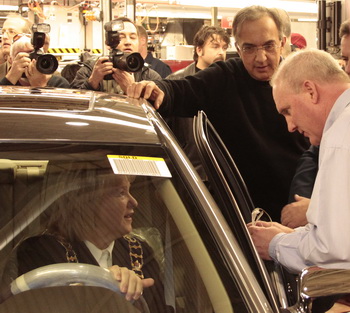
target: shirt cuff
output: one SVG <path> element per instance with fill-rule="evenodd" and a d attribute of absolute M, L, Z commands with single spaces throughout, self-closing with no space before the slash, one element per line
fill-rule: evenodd
<path fill-rule="evenodd" d="M 278 261 L 278 255 L 279 257 L 276 247 L 278 242 L 280 238 L 286 234 L 287 233 L 280 233 L 276 235 L 275 235 L 271 241 L 269 245 L 269 251 L 268 251 L 270 256 L 274 261 Z"/>

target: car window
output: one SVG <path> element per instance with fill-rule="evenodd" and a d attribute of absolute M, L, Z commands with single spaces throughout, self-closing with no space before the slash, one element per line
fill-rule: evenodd
<path fill-rule="evenodd" d="M 79 300 L 70 301 L 79 308 L 83 305 L 87 312 L 89 303 L 94 301 L 107 306 L 120 307 L 122 312 L 132 312 L 135 308 L 143 310 L 139 300 L 132 304 L 124 299 L 124 295 L 116 295 L 107 278 L 95 271 L 102 261 L 96 260 L 103 250 L 109 250 L 110 255 L 105 264 L 119 265 L 131 269 L 142 278 L 154 277 L 155 285 L 144 290 L 143 299 L 151 312 L 233 312 L 237 307 L 241 313 L 246 311 L 245 306 L 231 276 L 220 257 L 215 241 L 208 230 L 195 201 L 178 174 L 176 168 L 161 147 L 135 146 L 30 143 L 2 143 L 0 147 L 0 247 L 1 307 L 9 312 L 19 303 L 40 313 L 40 306 L 67 306 L 69 301 L 59 301 L 58 298 L 88 299 L 84 304 Z M 93 269 L 86 267 L 74 268 L 75 264 L 94 265 Z M 26 298 L 29 302 L 15 301 Z M 103 304 L 102 298 L 109 299 Z"/>

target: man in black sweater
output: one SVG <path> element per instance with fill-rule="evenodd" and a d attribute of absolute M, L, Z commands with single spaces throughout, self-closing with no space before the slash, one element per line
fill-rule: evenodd
<path fill-rule="evenodd" d="M 272 89 L 268 82 L 281 61 L 281 54 L 285 41 L 283 34 L 281 19 L 275 10 L 259 6 L 251 6 L 240 10 L 236 15 L 233 24 L 233 32 L 240 59 L 231 58 L 226 61 L 217 62 L 192 76 L 187 77 L 181 80 L 166 80 L 153 82 L 145 81 L 134 84 L 128 88 L 128 95 L 137 98 L 141 95 L 154 102 L 154 106 L 165 116 L 172 115 L 193 117 L 198 111 L 203 109 L 218 132 L 237 165 L 252 197 L 255 206 L 261 207 L 268 212 L 273 220 L 279 221 L 281 208 L 287 202 L 290 183 L 296 168 L 297 162 L 304 150 L 308 145 L 300 134 L 289 133 L 282 116 L 278 114 L 272 95 Z"/>

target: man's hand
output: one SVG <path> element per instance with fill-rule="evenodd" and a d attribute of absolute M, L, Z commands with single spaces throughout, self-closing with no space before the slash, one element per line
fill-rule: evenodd
<path fill-rule="evenodd" d="M 154 280 L 151 278 L 141 280 L 133 271 L 125 267 L 120 267 L 116 265 L 108 268 L 112 273 L 117 281 L 120 282 L 120 288 L 121 292 L 125 294 L 125 297 L 127 301 L 133 300 L 137 300 L 143 294 L 143 289 L 154 285 Z"/>
<path fill-rule="evenodd" d="M 295 195 L 295 199 L 296 201 L 291 203 L 284 206 L 281 212 L 281 220 L 282 224 L 291 228 L 295 228 L 301 226 L 305 226 L 308 222 L 306 217 L 306 213 L 309 206 L 310 200 L 309 198 L 302 197 L 298 195 Z"/>
<path fill-rule="evenodd" d="M 113 72 L 113 63 L 109 62 L 109 58 L 108 56 L 104 56 L 99 58 L 96 62 L 92 71 L 91 75 L 88 80 L 89 84 L 91 85 L 93 89 L 98 90 L 100 82 L 103 80 L 105 75 L 114 73 Z"/>
<path fill-rule="evenodd" d="M 37 62 L 36 60 L 32 60 L 32 61 L 28 67 L 26 68 L 25 73 L 31 87 L 43 87 L 47 86 L 47 84 L 52 75 L 47 75 L 42 73 L 37 70 L 36 66 Z"/>
<path fill-rule="evenodd" d="M 127 94 L 129 97 L 139 99 L 137 98 L 143 97 L 144 99 L 154 101 L 154 107 L 158 110 L 164 98 L 164 93 L 154 82 L 150 81 L 140 81 L 142 82 L 134 83 L 127 88 Z"/>
<path fill-rule="evenodd" d="M 264 222 L 260 221 L 256 223 L 256 226 L 253 226 L 252 223 L 247 224 L 248 230 L 252 238 L 254 244 L 261 258 L 265 260 L 272 260 L 269 254 L 269 245 L 273 237 L 280 233 L 289 233 L 295 231 L 292 229 L 284 226 L 278 223 L 274 222 Z"/>
<path fill-rule="evenodd" d="M 12 61 L 12 64 L 10 69 L 6 76 L 7 80 L 8 79 L 14 86 L 22 76 L 26 69 L 30 64 L 31 63 L 31 59 L 29 58 L 29 54 L 25 52 L 19 52 L 16 56 Z"/>
<path fill-rule="evenodd" d="M 113 78 L 118 84 L 122 89 L 125 95 L 127 92 L 127 88 L 133 84 L 135 82 L 133 74 L 130 73 L 119 69 L 113 68 L 113 72 L 112 76 Z"/>

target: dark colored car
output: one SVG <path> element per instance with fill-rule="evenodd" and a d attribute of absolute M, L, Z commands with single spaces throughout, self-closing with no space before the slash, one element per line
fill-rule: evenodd
<path fill-rule="evenodd" d="M 349 271 L 306 269 L 300 278 L 291 275 L 272 262 L 263 262 L 258 256 L 249 236 L 246 226 L 254 207 L 241 177 L 225 147 L 203 112 L 199 112 L 195 122 L 195 137 L 208 180 L 202 181 L 163 120 L 146 101 L 133 100 L 123 96 L 76 90 L 9 87 L 0 89 L 0 275 L 1 279 L 0 312 L 175 312 L 179 313 L 282 312 L 309 312 L 316 312 L 317 303 L 324 310 L 336 300 L 350 292 Z M 102 255 L 104 250 L 110 251 L 109 264 L 130 268 L 142 278 L 154 278 L 156 284 L 146 289 L 138 301 L 127 301 L 110 272 L 102 267 L 95 255 Z"/>

